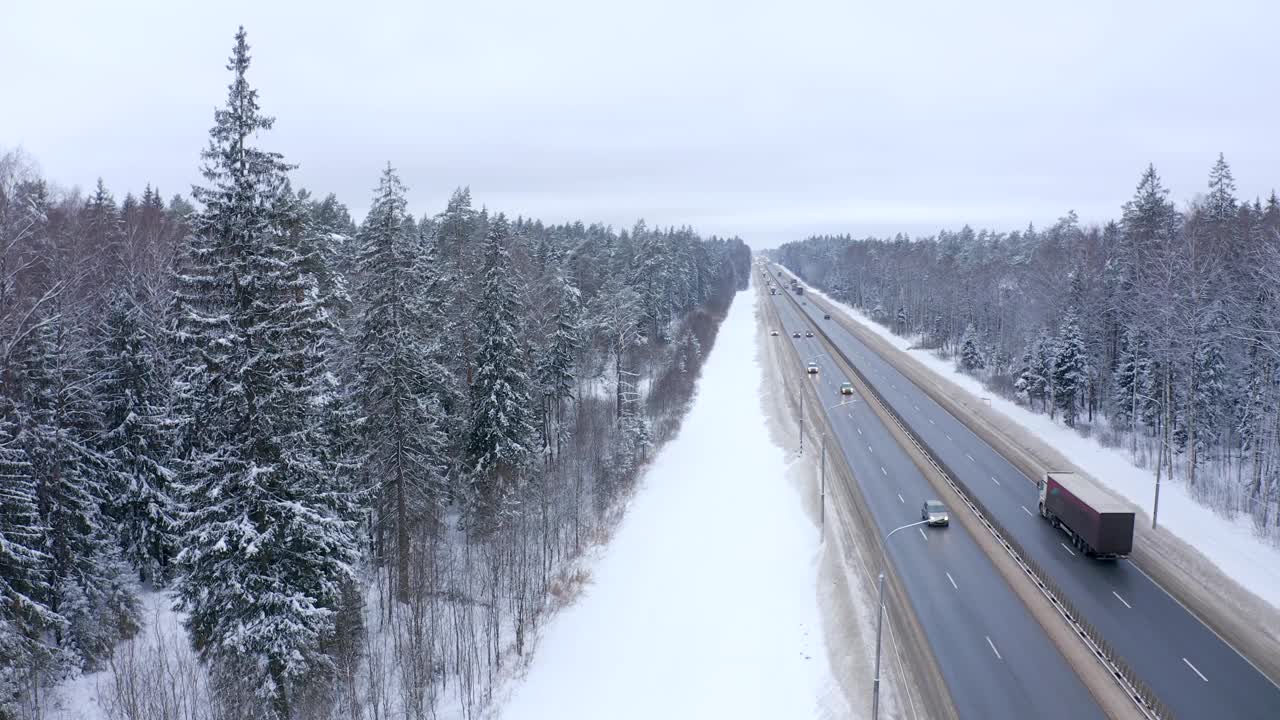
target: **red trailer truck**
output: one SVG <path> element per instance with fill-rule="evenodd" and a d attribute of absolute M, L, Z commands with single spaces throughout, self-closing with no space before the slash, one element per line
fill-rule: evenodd
<path fill-rule="evenodd" d="M 1069 472 L 1048 472 L 1039 484 L 1039 513 L 1055 527 L 1062 529 L 1072 540 L 1073 545 L 1087 555 L 1104 558 L 1125 558 L 1133 548 L 1134 513 L 1125 505 L 1095 487 L 1083 478 Z"/>

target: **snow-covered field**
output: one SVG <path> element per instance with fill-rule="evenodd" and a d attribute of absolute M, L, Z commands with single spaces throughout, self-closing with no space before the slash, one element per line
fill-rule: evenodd
<path fill-rule="evenodd" d="M 508 718 L 805 718 L 847 714 L 830 706 L 841 703 L 828 663 L 817 598 L 819 534 L 803 510 L 796 490 L 785 479 L 789 457 L 769 437 L 760 398 L 762 371 L 756 357 L 754 310 L 757 294 L 748 291 L 737 296 L 705 366 L 693 407 L 678 436 L 655 457 L 615 534 L 590 570 L 592 577 L 582 596 L 545 626 L 526 676 L 515 681 L 501 715 Z"/>
<path fill-rule="evenodd" d="M 1043 414 L 1036 413 L 987 391 L 979 380 L 959 371 L 952 362 L 931 351 L 913 347 L 911 338 L 901 338 L 856 309 L 806 285 L 807 291 L 826 300 L 897 348 L 909 354 L 926 367 L 977 397 L 990 398 L 991 407 L 1061 452 L 1096 479 L 1150 515 L 1154 497 L 1154 471 L 1135 466 L 1123 450 L 1107 448 Z M 1226 518 L 1194 500 L 1181 482 L 1165 482 L 1161 485 L 1159 524 L 1196 548 L 1235 581 L 1275 607 L 1280 608 L 1280 550 L 1255 536 L 1248 517 Z"/>

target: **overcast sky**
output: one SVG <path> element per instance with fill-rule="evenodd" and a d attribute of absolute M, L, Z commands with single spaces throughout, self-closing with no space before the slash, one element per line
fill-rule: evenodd
<path fill-rule="evenodd" d="M 385 162 L 398 166 L 416 213 L 437 212 L 454 186 L 470 185 L 479 204 L 554 222 L 578 218 L 628 226 L 641 216 L 651 225 L 690 224 L 705 234 L 737 234 L 759 248 L 818 232 L 925 233 L 966 224 L 1004 229 L 1047 224 L 1074 208 L 1086 222 L 1115 217 L 1148 162 L 1154 162 L 1180 203 L 1201 191 L 1217 152 L 1225 152 L 1243 196 L 1266 194 L 1280 181 L 1279 2 L 989 1 L 955 2 L 609 0 L 252 2 L 48 2 L 0 0 L 0 148 L 23 147 L 54 182 L 88 188 L 100 175 L 119 198 L 151 181 L 167 194 L 189 192 L 215 108 L 225 99 L 228 57 L 237 25 L 245 24 L 254 59 L 249 78 L 277 123 L 263 143 L 298 165 L 294 185 L 337 194 L 360 219 Z"/>

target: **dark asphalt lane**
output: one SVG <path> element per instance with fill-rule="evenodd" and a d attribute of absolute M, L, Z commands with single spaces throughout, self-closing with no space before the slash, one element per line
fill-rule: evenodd
<path fill-rule="evenodd" d="M 1280 689 L 1131 562 L 1096 560 L 1075 553 L 1066 536 L 1039 517 L 1035 483 L 845 328 L 822 317 L 823 311 L 810 303 L 793 309 L 804 311 L 868 378 L 890 404 L 964 484 L 1025 548 L 1028 555 L 1051 575 L 1065 594 L 1178 718 L 1231 718 L 1269 720 L 1280 718 Z"/>
<path fill-rule="evenodd" d="M 888 553 L 933 651 L 961 718 L 1103 718 L 1103 713 L 1074 672 L 964 527 L 957 523 L 947 528 L 915 527 L 900 531 L 888 541 Z M 847 379 L 817 338 L 791 338 L 791 332 L 809 329 L 796 307 L 780 295 L 773 297 L 784 323 L 779 335 L 769 341 L 795 343 L 803 360 L 818 362 L 821 372 L 810 376 L 824 402 L 825 412 L 839 442 L 828 445 L 828 452 L 841 452 L 851 468 L 882 536 L 890 530 L 920 520 L 920 505 L 936 493 L 862 397 L 839 395 L 839 384 Z M 817 449 L 811 434 L 809 447 Z"/>

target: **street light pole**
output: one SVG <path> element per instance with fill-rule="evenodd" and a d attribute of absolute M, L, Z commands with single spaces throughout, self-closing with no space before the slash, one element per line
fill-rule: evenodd
<path fill-rule="evenodd" d="M 881 646 L 882 629 L 884 610 L 884 602 L 883 593 L 884 575 L 883 570 L 879 575 L 878 582 L 878 593 L 879 597 L 875 663 L 875 673 L 873 683 L 873 697 L 872 720 L 877 720 L 879 703 Z M 887 541 L 895 532 L 928 523 L 926 519 L 896 528 L 887 533 L 882 543 L 885 548 L 886 557 L 887 561 Z"/>

